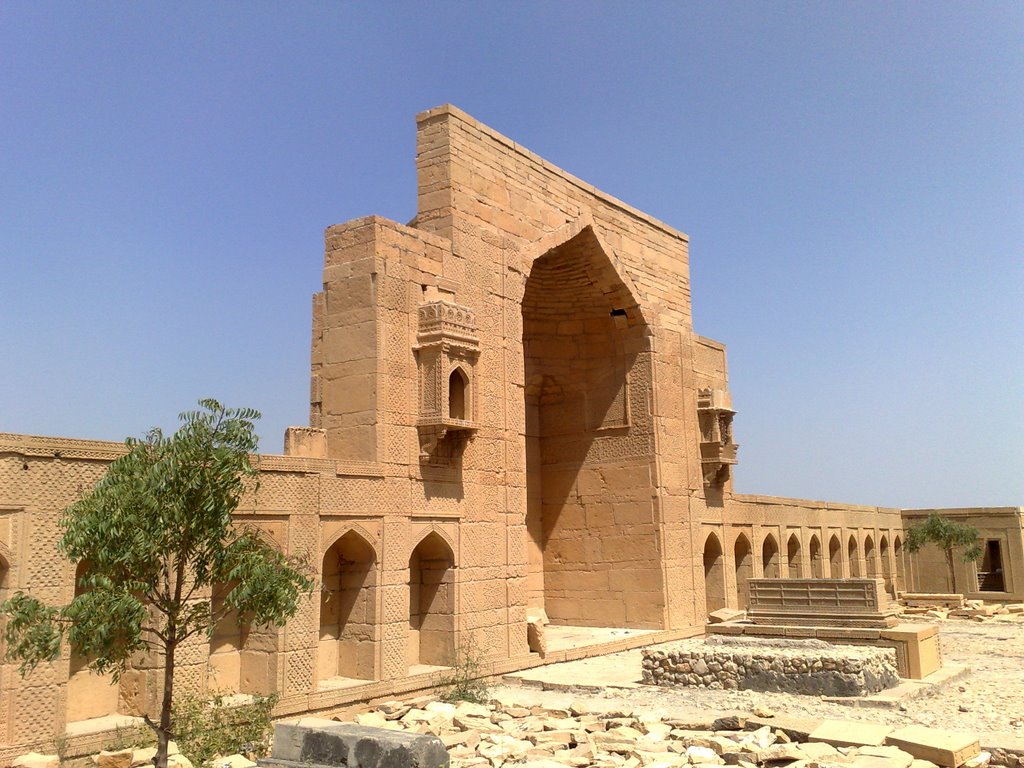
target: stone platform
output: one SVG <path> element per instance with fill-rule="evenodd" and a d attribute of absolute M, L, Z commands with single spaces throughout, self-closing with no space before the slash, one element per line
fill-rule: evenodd
<path fill-rule="evenodd" d="M 897 667 L 900 676 L 907 679 L 919 680 L 924 679 L 942 667 L 938 638 L 938 628 L 935 624 L 903 623 L 884 628 L 821 626 L 793 626 L 760 624 L 738 621 L 705 625 L 707 635 L 741 636 L 745 638 L 812 638 L 839 645 L 878 647 L 890 648 L 895 651 Z"/>
<path fill-rule="evenodd" d="M 645 649 L 643 653 L 643 682 L 661 686 L 688 686 L 782 692 L 823 696 L 863 696 L 894 687 L 899 683 L 894 649 L 835 646 L 820 640 L 776 639 L 712 636 L 699 648 Z"/>

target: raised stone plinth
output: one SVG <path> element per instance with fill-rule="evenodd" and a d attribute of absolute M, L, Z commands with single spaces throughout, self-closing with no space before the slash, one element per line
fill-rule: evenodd
<path fill-rule="evenodd" d="M 701 644 L 682 644 L 676 649 L 644 649 L 643 654 L 643 682 L 663 686 L 689 686 L 711 688 L 774 691 L 812 695 L 847 696 L 863 696 L 893 687 L 898 683 L 895 651 L 891 649 L 836 646 L 817 640 L 768 639 L 712 636 Z"/>
<path fill-rule="evenodd" d="M 756 624 L 808 626 L 890 627 L 898 623 L 898 608 L 887 593 L 883 579 L 749 579 L 748 584 L 749 593 L 747 617 Z"/>
<path fill-rule="evenodd" d="M 745 622 L 727 622 L 718 624 L 708 624 L 705 629 L 709 635 L 741 636 L 745 639 L 766 638 L 813 638 L 837 645 L 885 647 L 895 649 L 899 677 L 911 679 L 924 679 L 941 668 L 942 664 L 939 643 L 938 628 L 935 624 L 901 623 L 889 628 L 867 628 L 826 626 L 814 627 L 753 624 Z"/>

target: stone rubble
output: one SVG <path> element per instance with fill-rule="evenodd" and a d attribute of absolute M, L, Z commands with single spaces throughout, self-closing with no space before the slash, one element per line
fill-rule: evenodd
<path fill-rule="evenodd" d="M 453 768 L 588 768 L 665 768 L 731 766 L 742 768 L 809 768 L 839 766 L 854 768 L 933 768 L 934 764 L 891 746 L 832 746 L 823 742 L 797 743 L 769 724 L 753 728 L 742 714 L 713 718 L 697 723 L 619 709 L 597 712 L 576 703 L 566 707 L 524 707 L 500 697 L 487 704 L 389 701 L 353 716 L 354 722 L 383 728 L 436 735 L 447 746 Z M 971 768 L 983 768 L 989 764 L 987 755 L 973 758 Z"/>
<path fill-rule="evenodd" d="M 928 595 L 921 594 L 904 596 L 900 607 L 902 615 L 910 617 L 920 617 L 937 620 L 963 619 L 981 622 L 1024 623 L 1024 603 L 987 603 L 983 600 L 973 599 L 967 600 L 958 595 Z M 961 598 L 956 601 L 950 598 Z"/>

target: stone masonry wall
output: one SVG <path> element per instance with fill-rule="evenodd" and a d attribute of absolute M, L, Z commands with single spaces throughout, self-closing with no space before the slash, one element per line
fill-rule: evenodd
<path fill-rule="evenodd" d="M 861 696 L 895 686 L 899 681 L 893 649 L 840 647 L 816 640 L 760 640 L 710 637 L 706 642 L 686 643 L 668 650 L 652 648 L 643 650 L 643 683 L 663 686 L 691 686 L 718 689 L 738 689 L 836 696 Z"/>

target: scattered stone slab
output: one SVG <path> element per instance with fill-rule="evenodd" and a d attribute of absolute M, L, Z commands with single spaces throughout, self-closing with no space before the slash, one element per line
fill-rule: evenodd
<path fill-rule="evenodd" d="M 390 768 L 444 768 L 450 764 L 449 756 L 442 742 L 436 737 L 368 727 L 317 718 L 303 718 L 293 723 L 280 723 L 275 726 L 272 758 L 259 761 L 260 766 L 281 766 L 289 763 L 355 766 L 386 765 Z"/>
<path fill-rule="evenodd" d="M 747 718 L 747 729 L 755 730 L 766 727 L 770 730 L 778 730 L 784 733 L 791 739 L 795 741 L 808 741 L 811 734 L 825 722 L 823 719 L 788 715 L 784 714 L 775 714 L 771 718 L 757 717 Z"/>
<path fill-rule="evenodd" d="M 881 746 L 886 743 L 886 738 L 893 730 L 892 726 L 860 721 L 825 720 L 807 736 L 809 741 L 821 741 L 836 747 L 865 746 Z"/>
<path fill-rule="evenodd" d="M 133 761 L 133 749 L 123 749 L 125 750 L 110 751 L 104 750 L 93 756 L 93 762 L 100 768 L 131 768 Z"/>
<path fill-rule="evenodd" d="M 916 758 L 923 759 L 948 768 L 956 768 L 981 753 L 979 739 L 971 734 L 936 729 L 918 725 L 911 725 L 892 732 L 887 736 L 886 743 L 899 747 Z"/>
<path fill-rule="evenodd" d="M 30 752 L 17 757 L 12 763 L 13 768 L 58 768 L 60 760 L 58 755 L 48 755 L 35 752 Z"/>
<path fill-rule="evenodd" d="M 745 611 L 727 608 L 723 608 L 712 612 L 708 616 L 708 622 L 713 624 L 730 622 L 740 620 L 746 617 Z"/>

